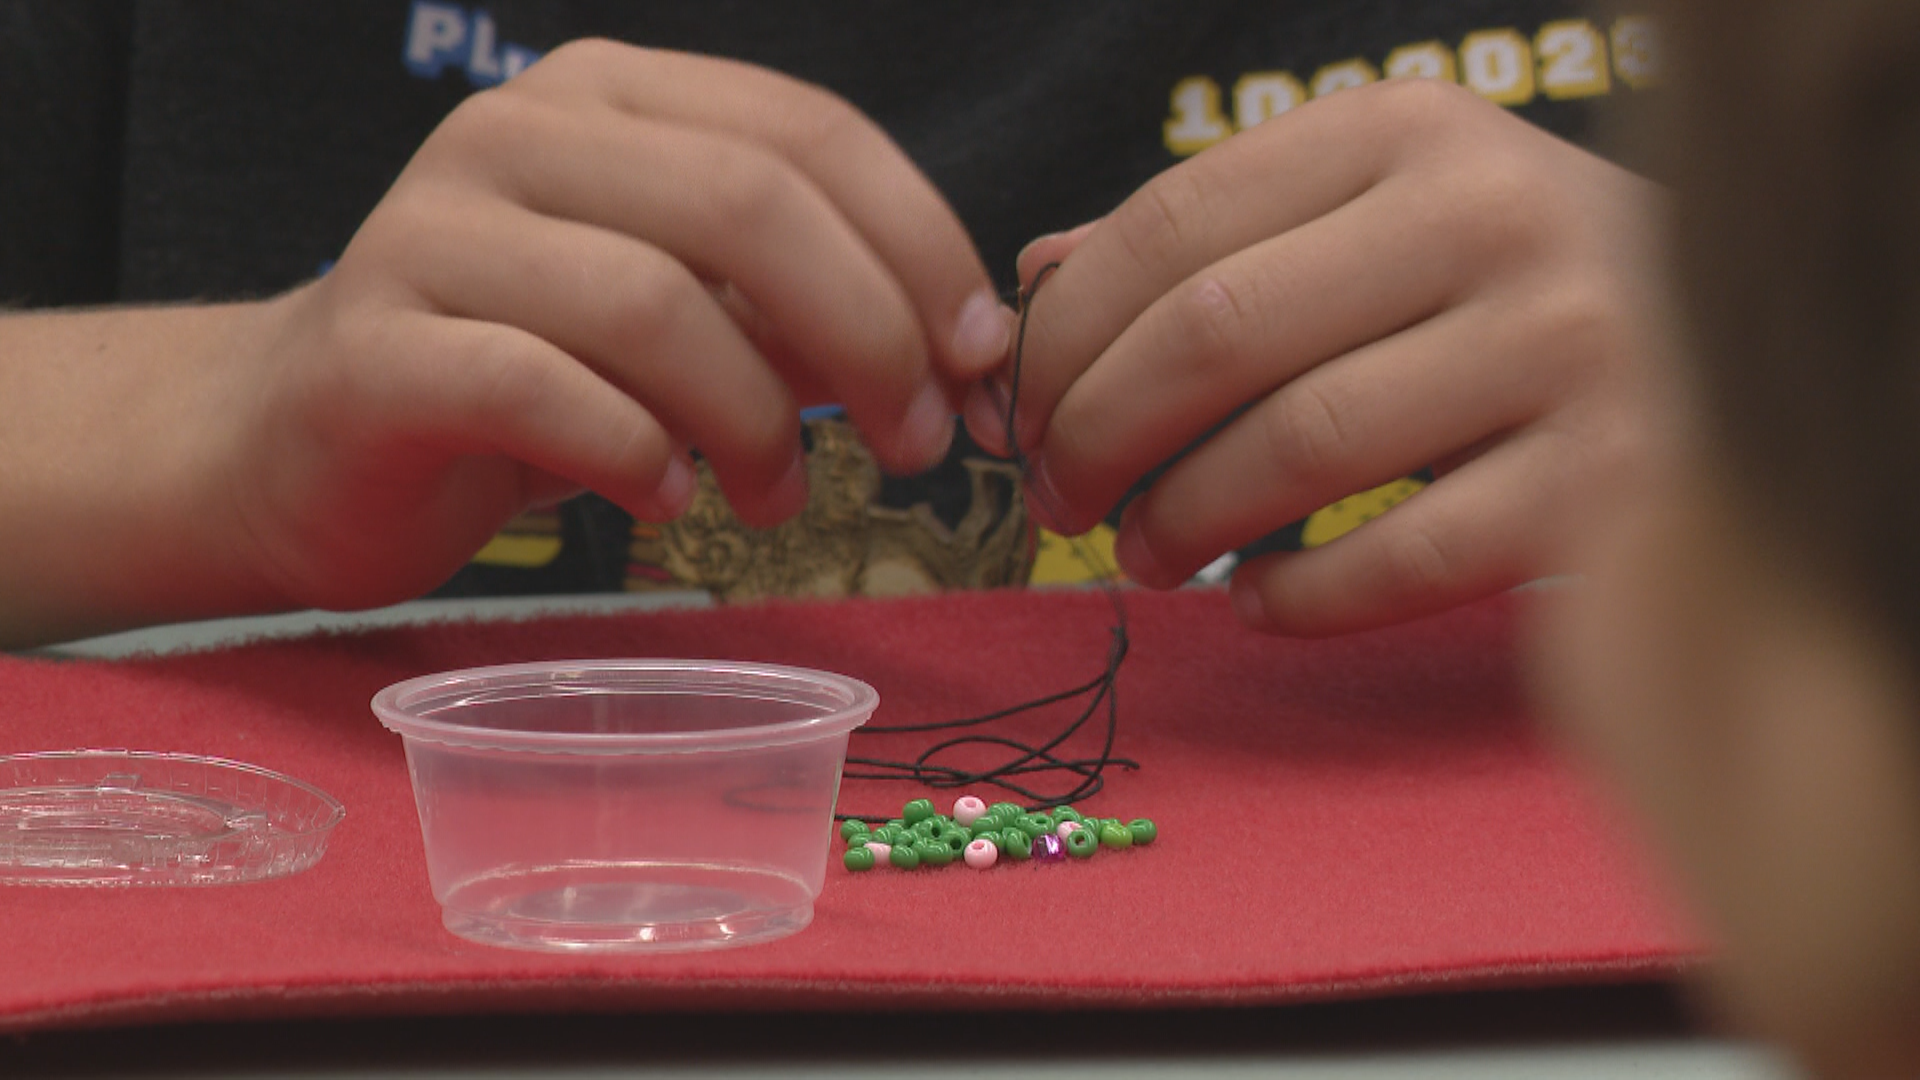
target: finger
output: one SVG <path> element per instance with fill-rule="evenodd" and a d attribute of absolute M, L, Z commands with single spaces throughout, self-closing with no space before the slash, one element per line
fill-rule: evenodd
<path fill-rule="evenodd" d="M 1399 258 L 1379 258 L 1407 236 L 1444 235 L 1443 209 L 1403 195 L 1390 182 L 1323 217 L 1234 254 L 1174 287 L 1145 311 L 1064 395 L 1047 429 L 1038 466 L 1060 528 L 1075 533 L 1101 519 L 1140 477 L 1172 458 L 1237 410 L 1323 364 L 1444 310 L 1460 287 L 1458 262 L 1444 245 L 1414 245 Z M 1406 378 L 1457 399 L 1470 383 L 1460 365 L 1476 360 L 1459 338 L 1472 331 L 1449 319 L 1444 328 L 1388 349 L 1389 361 L 1338 365 L 1347 372 L 1280 396 L 1278 411 L 1261 413 L 1273 444 L 1297 459 L 1275 462 L 1295 484 L 1303 467 L 1326 473 L 1348 456 L 1370 452 L 1361 432 L 1334 427 L 1370 421 L 1366 408 L 1418 407 Z M 1405 430 L 1376 432 L 1370 422 L 1363 434 L 1405 438 Z M 1315 403 L 1342 410 L 1333 414 L 1310 411 Z M 1396 361 L 1408 348 L 1433 350 Z M 1420 430 L 1448 419 L 1436 413 Z M 1296 431 L 1317 440 L 1302 445 Z"/>
<path fill-rule="evenodd" d="M 993 453 L 1012 458 L 1017 450 L 1007 440 L 1007 417 L 1010 407 L 1010 389 L 1015 379 L 1022 378 L 1022 356 L 1013 356 L 1002 381 L 980 380 L 970 387 L 963 402 L 962 415 L 975 442 Z M 1016 272 L 1023 291 L 1031 296 L 1044 280 L 1092 231 L 1098 223 L 1097 219 L 1064 232 L 1040 237 L 1029 243 L 1016 258 Z M 1021 323 L 1016 315 L 1014 348 L 1020 353 L 1025 353 Z"/>
<path fill-rule="evenodd" d="M 506 199 L 551 217 L 584 222 L 642 239 L 681 260 L 696 276 L 736 288 L 771 326 L 813 382 L 826 386 L 868 436 L 881 463 L 896 471 L 917 472 L 941 460 L 952 438 L 952 411 L 930 372 L 925 341 L 909 296 L 851 223 L 812 181 L 783 156 L 741 138 L 601 109 L 569 111 L 503 97 L 488 128 L 495 139 L 511 128 L 514 154 L 494 156 L 492 180 Z"/>
<path fill-rule="evenodd" d="M 545 474 L 597 492 L 644 520 L 666 521 L 684 511 L 694 492 L 694 476 L 668 431 L 641 405 L 550 342 L 518 328 L 497 323 L 417 313 L 399 316 L 387 330 L 390 355 L 408 358 L 406 362 L 383 364 L 366 374 L 370 390 L 359 399 L 370 414 L 366 428 L 437 440 L 449 454 L 501 454 Z M 548 479 L 537 482 L 522 494 L 529 503 L 561 489 Z"/>
<path fill-rule="evenodd" d="M 1269 120 L 1156 176 L 1094 227 L 1032 303 L 1027 332 L 1027 354 L 1016 433 L 1023 448 L 1037 447 L 1066 389 L 1156 300 L 1200 270 L 1250 245 L 1300 227 L 1354 200 L 1385 175 L 1398 150 L 1391 120 L 1412 109 L 1367 108 L 1390 98 L 1351 90 Z"/>
<path fill-rule="evenodd" d="M 1249 561 L 1237 571 L 1230 588 L 1236 614 L 1253 628 L 1296 636 L 1323 636 L 1374 628 L 1434 613 L 1519 585 L 1537 576 L 1537 533 L 1558 509 L 1555 479 L 1562 472 L 1552 435 L 1538 434 L 1500 447 L 1428 487 L 1381 516 L 1320 547 L 1298 552 L 1278 553 Z"/>
<path fill-rule="evenodd" d="M 408 278 L 433 308 L 458 317 L 502 323 L 523 329 L 581 361 L 636 400 L 679 441 L 696 446 L 711 462 L 735 512 L 751 525 L 771 524 L 797 513 L 805 499 L 805 471 L 800 452 L 798 407 L 778 377 L 762 360 L 708 291 L 680 262 L 648 245 L 595 227 L 492 204 L 481 214 L 468 203 L 448 202 L 414 212 L 418 225 L 406 250 L 392 255 L 409 265 Z M 487 251 L 490 258 L 472 258 L 471 250 Z"/>
<path fill-rule="evenodd" d="M 1065 231 L 1036 238 L 1023 248 L 1016 258 L 1016 276 L 1021 283 L 1030 285 L 1044 265 L 1063 262 L 1099 223 L 1097 219 Z"/>
<path fill-rule="evenodd" d="M 921 320 L 937 369 L 955 386 L 971 381 L 1004 359 L 1009 319 L 965 230 L 936 188 L 878 126 L 846 102 L 824 90 L 767 69 L 728 60 L 600 42 L 579 42 L 560 48 L 512 81 L 533 92 L 587 92 L 633 113 L 728 132 L 774 148 L 812 178 L 846 216 L 902 284 Z"/>
<path fill-rule="evenodd" d="M 1172 467 L 1127 509 L 1116 542 L 1116 557 L 1132 579 L 1153 587 L 1174 587 L 1224 552 L 1238 549 L 1341 498 L 1379 486 L 1472 447 L 1481 448 L 1536 418 L 1552 388 L 1553 365 L 1529 363 L 1521 344 L 1553 339 L 1538 316 L 1524 317 L 1490 301 L 1456 309 L 1314 369 L 1261 400 Z"/>
<path fill-rule="evenodd" d="M 778 327 L 765 315 L 731 282 L 722 282 L 708 288 L 716 302 L 734 322 L 756 351 L 776 372 L 801 407 L 838 403 L 837 398 L 830 389 L 813 375 L 800 355 L 781 335 Z"/>
<path fill-rule="evenodd" d="M 531 465 L 522 465 L 521 483 L 528 509 L 540 510 L 553 508 L 573 498 L 585 493 L 588 489 L 572 478 L 550 472 Z"/>

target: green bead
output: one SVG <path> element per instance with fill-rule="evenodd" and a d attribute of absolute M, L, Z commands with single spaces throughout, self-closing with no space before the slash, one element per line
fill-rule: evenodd
<path fill-rule="evenodd" d="M 1062 805 L 1051 810 L 1052 820 L 1056 825 L 1068 821 L 1079 823 L 1085 819 L 1072 805 Z"/>
<path fill-rule="evenodd" d="M 921 798 L 907 802 L 903 807 L 902 818 L 907 825 L 912 825 L 935 816 L 935 807 L 930 799 Z"/>
<path fill-rule="evenodd" d="M 1025 810 L 1018 805 L 1010 802 L 998 802 L 989 807 L 989 813 L 1006 820 L 1014 820 L 1024 815 Z"/>
<path fill-rule="evenodd" d="M 905 830 L 899 826 L 888 824 L 876 828 L 868 835 L 871 841 L 889 844 L 893 844 L 905 834 Z"/>
<path fill-rule="evenodd" d="M 869 829 L 865 822 L 857 819 L 851 819 L 842 823 L 839 832 L 842 840 L 851 840 L 854 836 L 867 834 Z"/>
<path fill-rule="evenodd" d="M 943 815 L 939 815 L 927 820 L 927 837 L 944 841 L 958 834 L 963 834 L 968 831 L 952 819 Z"/>
<path fill-rule="evenodd" d="M 1131 847 L 1134 841 L 1132 834 L 1127 827 L 1116 821 L 1109 820 L 1102 823 L 1098 831 L 1098 839 L 1101 844 L 1112 849 L 1121 849 Z"/>
<path fill-rule="evenodd" d="M 905 843 L 899 843 L 891 846 L 889 861 L 894 867 L 904 870 L 912 870 L 919 866 L 921 861 L 920 856 L 913 846 Z"/>
<path fill-rule="evenodd" d="M 1004 842 L 1001 846 L 1002 853 L 1018 862 L 1031 858 L 1032 840 L 1027 833 L 1018 828 L 1006 830 L 1002 835 Z"/>
<path fill-rule="evenodd" d="M 1017 824 L 1017 828 L 1027 836 L 1030 841 L 1045 833 L 1053 831 L 1052 821 L 1044 814 L 1033 813 L 1023 816 Z"/>
<path fill-rule="evenodd" d="M 915 841 L 911 848 L 920 863 L 931 866 L 945 866 L 953 860 L 954 853 L 945 842 L 929 839 Z"/>
<path fill-rule="evenodd" d="M 846 838 L 846 845 L 848 849 L 864 848 L 870 841 L 877 841 L 877 838 L 870 833 L 859 833 Z"/>
<path fill-rule="evenodd" d="M 1065 844 L 1069 855 L 1075 858 L 1084 859 L 1089 858 L 1096 853 L 1099 843 L 1092 831 L 1083 827 L 1069 832 L 1065 838 Z"/>
<path fill-rule="evenodd" d="M 993 845 L 997 849 L 1004 849 L 1005 843 L 1004 834 L 1000 831 L 988 829 L 975 831 L 973 835 L 973 840 L 985 840 Z"/>
<path fill-rule="evenodd" d="M 876 864 L 875 852 L 864 846 L 849 848 L 844 854 L 843 861 L 846 868 L 850 871 L 865 871 L 873 869 Z"/>
<path fill-rule="evenodd" d="M 1132 836 L 1134 844 L 1144 846 L 1152 843 L 1157 837 L 1157 827 L 1151 819 L 1139 818 L 1128 823 L 1127 828 Z"/>
<path fill-rule="evenodd" d="M 951 835 L 941 840 L 936 840 L 937 843 L 944 843 L 954 859 L 964 858 L 964 853 L 971 840 L 971 836 Z"/>

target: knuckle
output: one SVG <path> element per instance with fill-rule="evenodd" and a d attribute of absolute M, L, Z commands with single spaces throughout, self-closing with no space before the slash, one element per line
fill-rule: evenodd
<path fill-rule="evenodd" d="M 1427 597 L 1447 592 L 1461 571 L 1462 561 L 1429 527 L 1408 527 L 1394 530 L 1381 546 L 1388 590 L 1409 597 Z"/>
<path fill-rule="evenodd" d="M 798 184 L 789 166 L 776 155 L 744 143 L 729 144 L 707 164 L 701 183 L 702 198 L 712 226 L 739 231 L 743 235 L 757 235 L 785 213 L 799 197 Z"/>
<path fill-rule="evenodd" d="M 1207 204 L 1205 186 L 1196 168 L 1175 168 L 1156 177 L 1120 206 L 1112 216 L 1110 225 L 1125 251 L 1142 267 L 1157 269 L 1169 264 L 1178 264 L 1193 226 L 1192 217 Z"/>
<path fill-rule="evenodd" d="M 1611 380 L 1633 350 L 1620 308 L 1601 288 L 1582 283 L 1559 288 L 1534 304 L 1530 318 L 1529 340 L 1539 343 L 1533 351 L 1540 362 L 1533 366 L 1545 378 L 1547 391 L 1554 400 L 1565 400 Z"/>
<path fill-rule="evenodd" d="M 1613 307 L 1598 290 L 1581 285 L 1558 290 L 1546 304 L 1540 316 L 1542 332 L 1557 353 L 1572 352 L 1581 355 L 1610 355 L 1621 349 L 1620 330 L 1616 319 L 1612 317 Z"/>
<path fill-rule="evenodd" d="M 856 334 L 851 346 L 861 359 L 864 379 L 897 383 L 909 389 L 927 368 L 925 337 L 916 319 L 900 300 L 871 305 L 868 315 L 853 328 Z"/>
<path fill-rule="evenodd" d="M 457 384 L 468 387 L 467 403 L 471 421 L 491 427 L 528 412 L 539 413 L 544 398 L 554 389 L 527 340 L 515 332 L 486 333 L 461 355 Z"/>
<path fill-rule="evenodd" d="M 606 299 L 606 308 L 602 316 L 605 331 L 621 349 L 644 353 L 672 334 L 684 312 L 710 300 L 688 271 L 664 257 L 634 259 L 620 288 L 608 289 L 603 282 L 595 291 Z"/>
<path fill-rule="evenodd" d="M 1285 473 L 1310 486 L 1338 476 L 1360 448 L 1355 438 L 1359 426 L 1351 415 L 1351 408 L 1326 389 L 1308 380 L 1289 387 L 1274 399 L 1273 407 L 1260 411 L 1261 433 L 1271 457 Z"/>
<path fill-rule="evenodd" d="M 1259 300 L 1249 283 L 1232 281 L 1220 276 L 1208 276 L 1183 293 L 1173 312 L 1174 335 L 1177 349 L 1189 377 L 1204 380 L 1237 380 L 1236 375 L 1245 364 L 1250 336 L 1257 331 Z"/>
<path fill-rule="evenodd" d="M 1483 164 L 1459 169 L 1445 182 L 1449 194 L 1445 215 L 1437 223 L 1468 275 L 1483 277 L 1516 265 L 1529 265 L 1554 254 L 1560 242 L 1553 199 L 1542 193 L 1529 172 L 1527 162 L 1494 152 L 1487 155 Z"/>
<path fill-rule="evenodd" d="M 1448 80 L 1423 78 L 1386 79 L 1361 88 L 1365 95 L 1364 104 L 1376 123 L 1383 125 L 1386 132 L 1414 146 L 1429 146 L 1449 142 L 1458 132 L 1486 103 L 1470 90 Z M 1364 102 L 1357 93 L 1354 99 L 1356 107 Z"/>
<path fill-rule="evenodd" d="M 632 46 L 604 37 L 586 37 L 568 41 L 553 49 L 520 76 L 550 79 L 560 77 L 576 72 L 597 72 L 630 60 L 637 50 Z"/>
<path fill-rule="evenodd" d="M 439 154 L 451 153 L 463 159 L 486 154 L 497 154 L 501 146 L 522 144 L 529 133 L 546 119 L 546 106 L 530 96 L 510 91 L 505 86 L 474 93 L 453 109 L 429 138 L 428 146 Z"/>
<path fill-rule="evenodd" d="M 876 126 L 857 108 L 836 94 L 821 88 L 783 77 L 778 92 L 786 104 L 784 121 L 778 129 L 786 133 L 792 145 L 813 160 L 831 161 L 853 154 L 884 137 Z"/>
<path fill-rule="evenodd" d="M 749 458 L 765 466 L 765 470 L 771 479 L 778 479 L 778 474 L 801 443 L 800 424 L 796 413 L 783 399 L 773 394 L 758 398 L 757 406 L 742 417 L 741 429 L 743 449 Z"/>

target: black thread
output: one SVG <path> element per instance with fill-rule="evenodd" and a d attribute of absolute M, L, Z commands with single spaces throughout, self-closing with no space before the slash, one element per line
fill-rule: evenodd
<path fill-rule="evenodd" d="M 1067 538 L 1079 559 L 1090 567 L 1115 613 L 1104 670 L 1083 685 L 971 718 L 904 725 L 868 725 L 855 730 L 855 736 L 896 735 L 973 728 L 1086 696 L 1086 706 L 1062 729 L 1037 746 L 1001 734 L 981 733 L 961 735 L 936 743 L 909 762 L 850 754 L 844 775 L 846 779 L 914 781 L 939 790 L 992 785 L 1023 799 L 1029 810 L 1045 809 L 1083 799 L 1103 790 L 1107 767 L 1140 768 L 1137 762 L 1113 754 L 1118 728 L 1117 676 L 1130 647 L 1127 612 L 1111 569 L 1097 552 L 1077 538 Z M 1024 482 L 1031 462 L 1018 443 L 1015 424 L 1021 387 L 1028 317 L 1038 289 L 1060 264 L 1043 265 L 1029 285 L 1017 292 L 1018 315 L 1004 419 L 1007 457 L 1014 461 Z M 1106 705 L 1102 749 L 1096 758 L 1066 758 L 1054 752 L 1084 728 Z M 967 770 L 940 763 L 937 758 L 961 747 L 999 746 L 1014 755 L 987 769 Z M 1030 784 L 1029 777 L 1063 773 L 1077 780 L 1066 790 L 1043 790 Z M 836 814 L 837 819 L 888 820 L 898 813 L 877 814 Z"/>

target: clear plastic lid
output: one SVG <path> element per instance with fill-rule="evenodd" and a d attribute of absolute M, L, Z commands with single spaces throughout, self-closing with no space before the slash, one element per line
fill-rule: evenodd
<path fill-rule="evenodd" d="M 263 880 L 298 873 L 320 861 L 329 831 L 345 816 L 342 804 L 318 788 L 280 774 L 241 762 L 181 754 L 112 750 L 84 750 L 0 756 L 0 884 L 92 886 L 224 884 Z"/>

